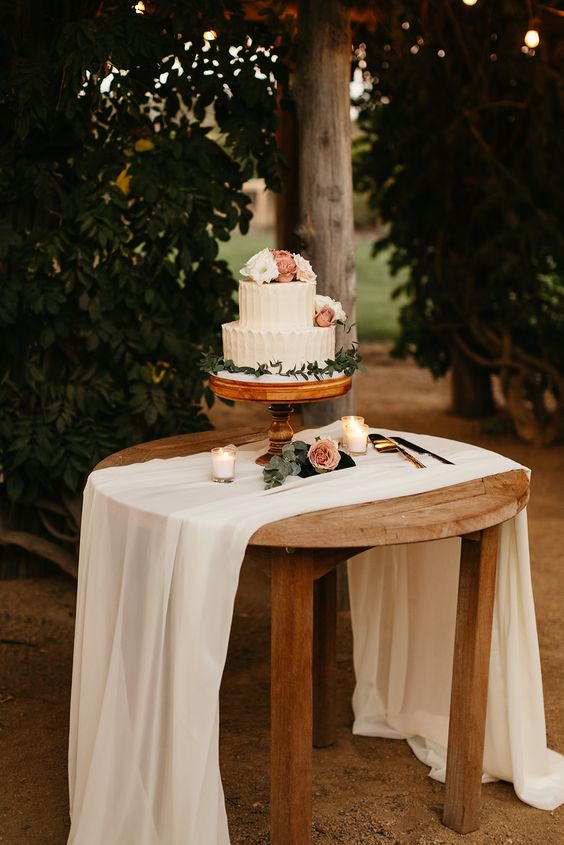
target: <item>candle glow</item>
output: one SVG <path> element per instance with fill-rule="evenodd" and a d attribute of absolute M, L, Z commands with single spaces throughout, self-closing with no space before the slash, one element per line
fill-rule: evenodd
<path fill-rule="evenodd" d="M 225 447 L 218 447 L 211 450 L 212 462 L 212 480 L 221 483 L 228 483 L 234 481 L 234 476 L 236 453 L 236 448 L 233 444 Z"/>
<path fill-rule="evenodd" d="M 353 454 L 366 454 L 367 440 L 369 428 L 364 422 L 364 418 L 359 416 L 346 416 L 341 418 L 342 428 L 342 446 L 348 451 Z"/>

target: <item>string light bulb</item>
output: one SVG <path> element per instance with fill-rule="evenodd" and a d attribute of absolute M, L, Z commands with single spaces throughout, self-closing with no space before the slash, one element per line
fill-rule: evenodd
<path fill-rule="evenodd" d="M 463 3 L 468 6 L 474 6 L 477 2 L 477 0 L 463 0 Z"/>
<path fill-rule="evenodd" d="M 530 49 L 535 49 L 539 45 L 540 41 L 540 37 L 536 21 L 531 23 L 531 27 L 526 33 L 524 37 L 524 42 L 526 46 Z"/>
<path fill-rule="evenodd" d="M 203 37 L 205 41 L 212 41 L 216 39 L 217 38 L 217 34 L 214 30 L 204 31 Z"/>
<path fill-rule="evenodd" d="M 141 0 L 134 5 L 134 9 L 137 14 L 144 14 L 145 10 L 145 5 L 143 1 Z"/>

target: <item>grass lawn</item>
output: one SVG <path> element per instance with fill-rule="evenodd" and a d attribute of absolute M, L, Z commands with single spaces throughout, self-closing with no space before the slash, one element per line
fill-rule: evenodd
<path fill-rule="evenodd" d="M 386 254 L 381 255 L 376 258 L 371 257 L 372 238 L 368 235 L 356 235 L 356 254 L 358 287 L 357 320 L 360 341 L 394 339 L 398 332 L 398 316 L 402 300 L 391 300 L 391 292 L 401 281 L 400 277 L 392 278 L 388 270 Z M 262 249 L 273 244 L 273 237 L 267 232 L 244 235 L 235 234 L 228 243 L 220 243 L 220 257 L 227 261 L 236 277 L 248 258 Z M 324 293 L 323 280 L 319 280 L 319 293 Z"/>

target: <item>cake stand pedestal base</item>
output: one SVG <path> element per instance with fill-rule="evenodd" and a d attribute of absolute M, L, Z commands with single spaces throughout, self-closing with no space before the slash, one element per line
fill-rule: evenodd
<path fill-rule="evenodd" d="M 217 395 L 225 399 L 237 401 L 269 402 L 268 409 L 271 415 L 271 423 L 267 434 L 269 441 L 269 450 L 255 461 L 258 465 L 265 466 L 274 455 L 281 456 L 283 447 L 292 441 L 294 432 L 289 422 L 294 403 L 306 403 L 334 399 L 347 393 L 351 388 L 352 380 L 350 376 L 339 376 L 329 379 L 298 382 L 290 380 L 286 382 L 250 381 L 241 381 L 235 378 L 211 374 L 209 382 L 211 390 Z"/>
<path fill-rule="evenodd" d="M 262 466 L 268 464 L 271 458 L 275 455 L 281 456 L 283 447 L 287 444 L 291 443 L 294 431 L 289 421 L 293 410 L 293 405 L 289 403 L 280 404 L 274 403 L 267 406 L 272 418 L 267 435 L 269 439 L 269 448 L 266 453 L 257 458 L 256 463 Z"/>

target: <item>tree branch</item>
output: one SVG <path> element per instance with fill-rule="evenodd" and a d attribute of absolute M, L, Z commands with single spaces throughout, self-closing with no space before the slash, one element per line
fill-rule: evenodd
<path fill-rule="evenodd" d="M 76 580 L 78 573 L 78 567 L 76 559 L 73 555 L 54 543 L 38 536 L 27 532 L 11 530 L 0 526 L 0 545 L 14 545 L 23 548 L 31 553 L 47 559 L 55 563 L 65 572 Z"/>
<path fill-rule="evenodd" d="M 49 533 L 57 539 L 63 542 L 75 545 L 79 540 L 78 534 L 72 535 L 65 534 L 64 532 L 58 530 L 42 510 L 39 507 L 37 512 L 40 520 Z"/>
<path fill-rule="evenodd" d="M 63 494 L 62 499 L 66 508 L 72 519 L 76 529 L 80 531 L 82 511 L 81 497 L 73 497 Z"/>

